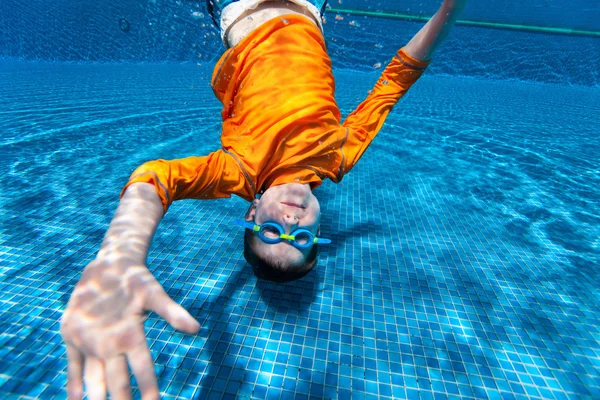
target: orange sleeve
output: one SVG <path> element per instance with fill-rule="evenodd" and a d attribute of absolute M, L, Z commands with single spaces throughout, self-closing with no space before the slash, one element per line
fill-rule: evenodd
<path fill-rule="evenodd" d="M 128 187 L 134 183 L 141 182 L 153 184 L 162 202 L 165 213 L 173 201 L 185 199 L 205 199 L 230 197 L 233 193 L 252 201 L 252 195 L 247 188 L 247 181 L 233 157 L 220 150 L 206 156 L 198 157 L 191 157 L 173 160 L 157 160 L 144 163 L 133 172 L 121 193 L 121 198 Z"/>
<path fill-rule="evenodd" d="M 418 79 L 422 74 L 430 62 L 425 62 L 415 59 L 406 54 L 402 48 L 387 66 L 367 98 L 348 116 L 343 124 L 348 130 L 348 138 L 344 146 L 346 161 L 345 171 L 349 171 L 358 161 L 371 142 L 384 124 L 386 117 L 400 99 Z"/>

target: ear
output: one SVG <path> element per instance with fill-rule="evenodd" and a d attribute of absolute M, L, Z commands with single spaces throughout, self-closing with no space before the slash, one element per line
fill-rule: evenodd
<path fill-rule="evenodd" d="M 246 221 L 249 222 L 253 221 L 256 213 L 256 209 L 259 203 L 259 199 L 254 199 L 251 204 L 247 211 L 245 218 Z"/>

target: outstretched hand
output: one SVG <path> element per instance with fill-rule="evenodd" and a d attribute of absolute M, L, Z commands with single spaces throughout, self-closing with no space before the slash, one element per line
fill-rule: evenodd
<path fill-rule="evenodd" d="M 89 400 L 105 399 L 108 391 L 113 399 L 131 399 L 130 377 L 128 363 L 136 379 L 143 399 L 159 399 L 159 392 L 153 362 L 146 340 L 143 324 L 146 311 L 154 311 L 176 329 L 189 333 L 196 333 L 201 326 L 185 309 L 171 299 L 145 266 L 129 260 L 116 260 L 96 259 L 87 266 L 69 301 L 61 322 L 61 334 L 67 345 L 68 365 L 68 395 L 70 399 L 82 399 L 84 380 Z"/>
<path fill-rule="evenodd" d="M 449 7 L 453 10 L 463 10 L 467 3 L 467 0 L 444 0 L 444 5 L 448 6 Z"/>

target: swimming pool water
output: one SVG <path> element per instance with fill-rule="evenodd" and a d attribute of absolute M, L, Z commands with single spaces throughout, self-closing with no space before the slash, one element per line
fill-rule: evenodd
<path fill-rule="evenodd" d="M 164 398 L 423 398 L 495 398 L 600 399 L 600 310 L 599 303 L 600 143 L 597 135 L 600 100 L 599 89 L 425 75 L 399 104 L 362 160 L 338 185 L 326 183 L 315 192 L 323 208 L 322 233 L 334 243 L 320 251 L 318 267 L 304 279 L 283 285 L 257 281 L 242 257 L 242 232 L 231 222 L 244 213 L 247 204 L 241 199 L 176 202 L 162 220 L 149 255 L 149 267 L 168 293 L 203 324 L 198 336 L 178 333 L 152 314 L 145 326 Z M 9 398 L 65 398 L 66 354 L 58 333 L 60 316 L 83 267 L 94 258 L 118 202 L 118 194 L 133 169 L 146 160 L 203 154 L 219 148 L 220 106 L 209 89 L 210 66 L 182 65 L 89 65 L 1 62 L 0 67 L 0 206 L 0 393 Z M 378 75 L 337 70 L 337 98 L 345 116 L 364 98 Z"/>

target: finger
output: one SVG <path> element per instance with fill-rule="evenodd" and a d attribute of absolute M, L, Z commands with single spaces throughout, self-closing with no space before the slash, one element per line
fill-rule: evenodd
<path fill-rule="evenodd" d="M 75 347 L 67 344 L 68 369 L 67 382 L 67 391 L 69 399 L 82 399 L 83 395 L 83 365 L 84 359 L 82 353 Z"/>
<path fill-rule="evenodd" d="M 171 299 L 161 287 L 147 299 L 146 306 L 147 309 L 155 312 L 169 323 L 173 327 L 178 330 L 188 333 L 197 333 L 200 327 L 200 325 L 184 308 Z"/>
<path fill-rule="evenodd" d="M 130 380 L 130 376 L 125 356 L 118 356 L 108 360 L 106 363 L 106 378 L 108 390 L 112 399 L 120 400 L 125 399 L 127 400 L 132 398 Z"/>
<path fill-rule="evenodd" d="M 88 356 L 85 361 L 84 374 L 85 385 L 89 400 L 105 400 L 106 398 L 105 370 L 103 362 L 97 358 Z"/>
<path fill-rule="evenodd" d="M 144 400 L 151 399 L 159 399 L 159 391 L 155 373 L 153 361 L 148 347 L 145 341 L 133 350 L 127 353 L 127 359 L 134 375 Z"/>

